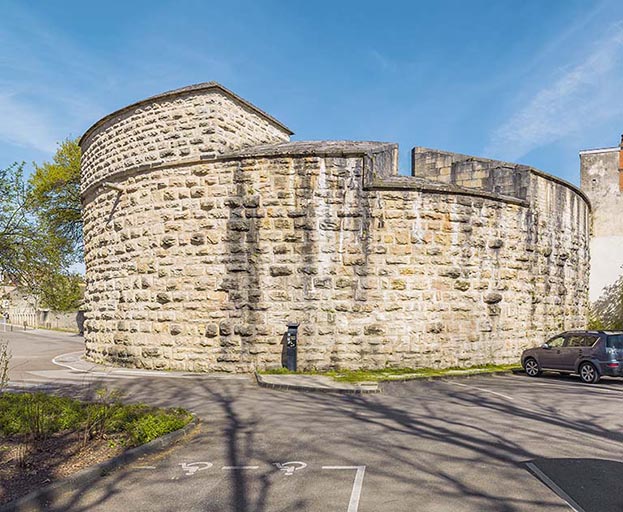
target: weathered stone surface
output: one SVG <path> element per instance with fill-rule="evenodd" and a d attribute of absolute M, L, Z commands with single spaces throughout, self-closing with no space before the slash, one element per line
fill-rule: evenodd
<path fill-rule="evenodd" d="M 486 294 L 483 299 L 485 303 L 490 304 L 495 304 L 501 301 L 502 301 L 503 297 L 500 293 L 495 292 L 491 292 Z"/>
<path fill-rule="evenodd" d="M 383 325 L 379 324 L 371 324 L 364 327 L 364 334 L 367 335 L 381 335 L 385 333 L 385 328 Z"/>
<path fill-rule="evenodd" d="M 406 366 L 416 367 L 515 361 L 522 349 L 563 328 L 584 327 L 587 309 L 588 246 L 590 214 L 586 199 L 569 185 L 523 166 L 511 167 L 512 180 L 504 176 L 506 167 L 487 163 L 485 170 L 462 163 L 460 156 L 428 154 L 425 167 L 432 176 L 397 176 L 397 146 L 367 142 L 287 142 L 287 130 L 219 90 L 206 88 L 145 102 L 97 124 L 82 140 L 85 253 L 87 276 L 86 346 L 89 359 L 146 367 L 204 371 L 240 371 L 280 365 L 286 323 L 299 321 L 299 364 L 301 368 Z M 445 177 L 445 158 L 460 168 L 460 185 Z M 122 184 L 123 193 L 99 185 L 109 180 Z M 165 133 L 180 133 L 180 138 L 163 138 Z M 482 173 L 477 177 L 469 184 L 469 172 Z M 496 179 L 490 188 L 487 175 Z"/>
<path fill-rule="evenodd" d="M 288 276 L 292 274 L 293 273 L 293 269 L 288 266 L 282 265 L 280 266 L 271 266 L 270 269 L 270 275 L 274 277 L 281 276 Z"/>
<path fill-rule="evenodd" d="M 219 327 L 215 324 L 208 324 L 206 327 L 205 332 L 205 336 L 208 338 L 213 338 L 219 335 Z"/>

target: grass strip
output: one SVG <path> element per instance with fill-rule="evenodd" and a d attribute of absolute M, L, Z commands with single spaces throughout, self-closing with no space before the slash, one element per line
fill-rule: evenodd
<path fill-rule="evenodd" d="M 262 374 L 275 375 L 321 375 L 330 377 L 339 382 L 353 383 L 370 382 L 379 382 L 397 380 L 405 380 L 432 377 L 464 375 L 475 374 L 492 373 L 504 371 L 509 371 L 520 368 L 520 364 L 511 364 L 499 365 L 488 364 L 468 367 L 453 367 L 444 369 L 422 368 L 391 368 L 377 369 L 345 370 L 310 371 L 292 372 L 284 368 L 271 369 L 258 372 Z"/>

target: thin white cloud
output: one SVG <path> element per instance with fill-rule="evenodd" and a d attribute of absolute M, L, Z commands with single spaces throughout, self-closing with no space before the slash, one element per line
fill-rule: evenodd
<path fill-rule="evenodd" d="M 619 24 L 615 24 L 607 31 L 608 35 L 596 42 L 591 52 L 583 58 L 557 71 L 550 83 L 538 91 L 514 114 L 494 131 L 484 153 L 492 157 L 515 161 L 535 149 L 557 141 L 571 134 L 577 133 L 589 126 L 621 114 L 623 106 L 620 100 L 620 92 L 623 86 L 623 27 Z"/>
<path fill-rule="evenodd" d="M 33 11 L 22 5 L 15 4 L 3 14 L 5 23 L 0 28 L 0 142 L 20 148 L 34 149 L 41 152 L 53 154 L 57 147 L 57 143 L 68 136 L 76 136 L 104 111 L 89 97 L 106 83 L 107 66 L 45 20 L 34 15 Z M 17 155 L 25 153 L 18 149 Z"/>
<path fill-rule="evenodd" d="M 231 65 L 189 45 L 167 41 L 148 34 L 137 35 L 127 41 L 125 52 L 112 61 L 94 47 L 83 44 L 23 3 L 16 2 L 3 12 L 3 21 L 0 25 L 0 142 L 16 147 L 15 154 L 23 155 L 22 148 L 30 148 L 53 154 L 58 142 L 69 136 L 77 137 L 95 121 L 112 110 L 150 93 L 161 92 L 163 80 L 168 82 L 172 88 L 184 85 L 184 80 L 176 77 L 187 75 L 189 69 L 202 76 L 196 81 L 211 80 L 232 80 L 236 73 Z M 156 48 L 153 58 L 131 58 L 127 55 L 142 57 L 146 48 Z"/>
<path fill-rule="evenodd" d="M 56 143 L 59 138 L 54 132 L 52 121 L 37 109 L 25 102 L 21 101 L 17 95 L 0 92 L 0 140 L 22 147 L 35 149 L 43 152 L 52 153 L 56 150 Z"/>
<path fill-rule="evenodd" d="M 386 71 L 393 72 L 397 70 L 397 64 L 393 60 L 389 58 L 385 55 L 378 51 L 373 49 L 369 53 L 370 56 L 374 63 L 379 66 L 382 71 Z"/>

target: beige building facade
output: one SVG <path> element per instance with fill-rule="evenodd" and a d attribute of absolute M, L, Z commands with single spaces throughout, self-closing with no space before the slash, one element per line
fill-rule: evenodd
<path fill-rule="evenodd" d="M 441 367 L 516 361 L 522 349 L 539 343 L 558 330 L 585 326 L 588 304 L 590 206 L 585 194 L 570 184 L 529 167 L 423 148 L 414 148 L 412 176 L 399 175 L 396 144 L 373 142 L 290 142 L 290 129 L 217 83 L 206 83 L 170 92 L 130 105 L 98 121 L 81 139 L 86 277 L 86 353 L 91 360 L 138 367 L 204 371 L 240 371 L 281 366 L 286 323 L 299 322 L 299 368 Z"/>
<path fill-rule="evenodd" d="M 584 150 L 580 152 L 581 174 L 581 188 L 591 200 L 593 210 L 592 223 L 592 234 L 590 247 L 591 257 L 590 300 L 595 303 L 623 276 L 623 142 L 621 147 Z"/>

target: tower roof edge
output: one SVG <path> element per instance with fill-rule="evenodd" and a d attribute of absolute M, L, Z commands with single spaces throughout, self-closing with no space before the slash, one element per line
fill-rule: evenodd
<path fill-rule="evenodd" d="M 89 135 L 100 126 L 109 120 L 125 112 L 145 104 L 164 98 L 177 96 L 191 92 L 208 90 L 212 89 L 217 90 L 224 94 L 266 120 L 275 125 L 290 136 L 294 134 L 288 127 L 269 114 L 225 87 L 216 81 L 210 81 L 191 85 L 157 94 L 130 104 L 115 111 L 98 120 L 88 128 L 79 140 L 79 144 L 82 145 Z"/>

